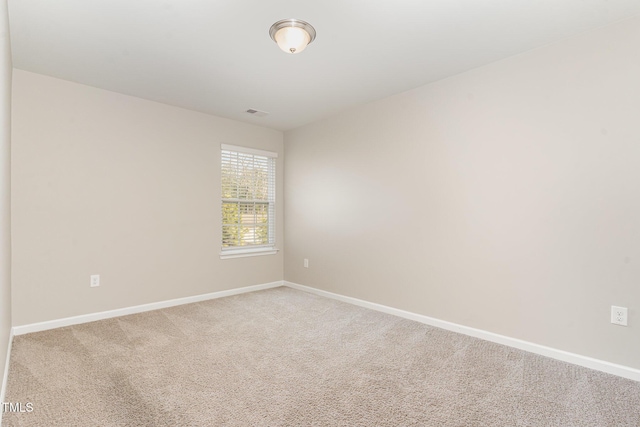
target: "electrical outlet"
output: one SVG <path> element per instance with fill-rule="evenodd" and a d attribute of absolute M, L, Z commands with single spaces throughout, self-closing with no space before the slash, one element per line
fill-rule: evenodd
<path fill-rule="evenodd" d="M 97 275 L 91 275 L 90 278 L 90 287 L 96 287 L 100 286 L 100 276 L 96 274 Z"/>
<path fill-rule="evenodd" d="M 309 261 L 308 259 L 304 259 L 304 261 L 303 265 L 305 268 L 309 268 Z"/>
<path fill-rule="evenodd" d="M 626 307 L 611 306 L 611 323 L 624 326 L 627 326 L 627 317 L 628 311 Z"/>

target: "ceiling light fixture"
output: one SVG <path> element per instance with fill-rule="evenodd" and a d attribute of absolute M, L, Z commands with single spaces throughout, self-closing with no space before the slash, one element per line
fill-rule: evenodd
<path fill-rule="evenodd" d="M 269 31 L 270 36 L 284 52 L 293 54 L 301 52 L 316 38 L 316 30 L 308 23 L 304 21 L 295 19 L 284 19 L 273 24 Z"/>

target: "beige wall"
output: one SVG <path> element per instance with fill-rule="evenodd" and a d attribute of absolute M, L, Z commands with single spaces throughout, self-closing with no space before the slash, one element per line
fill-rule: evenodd
<path fill-rule="evenodd" d="M 286 280 L 640 369 L 640 152 L 640 18 L 635 18 L 491 65 L 354 109 L 332 118 L 285 133 L 285 276 Z M 629 307 L 629 328 L 609 324 L 611 304 Z M 308 269 L 303 268 L 303 257 L 311 261 Z"/>
<path fill-rule="evenodd" d="M 10 218 L 10 150 L 11 84 L 12 68 L 7 9 L 7 0 L 0 0 L 0 376 L 4 373 L 8 339 L 11 326 L 11 241 Z"/>
<path fill-rule="evenodd" d="M 15 69 L 13 84 L 13 159 L 12 179 L 13 201 L 13 322 L 14 326 L 281 280 L 283 276 L 283 254 L 220 261 L 220 144 L 225 143 L 283 152 L 283 136 L 281 132 L 211 116 Z M 277 247 L 282 248 L 282 200 L 280 196 L 277 223 Z M 89 288 L 90 274 L 101 274 L 101 287 Z M 282 173 L 278 174 L 277 191 L 282 194 Z M 282 155 L 278 161 L 282 172 Z"/>

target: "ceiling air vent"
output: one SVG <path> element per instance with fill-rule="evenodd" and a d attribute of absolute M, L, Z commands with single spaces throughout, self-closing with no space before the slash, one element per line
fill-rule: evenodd
<path fill-rule="evenodd" d="M 257 117 L 264 117 L 268 115 L 269 113 L 262 111 L 254 109 L 249 109 L 245 112 L 248 113 Z"/>

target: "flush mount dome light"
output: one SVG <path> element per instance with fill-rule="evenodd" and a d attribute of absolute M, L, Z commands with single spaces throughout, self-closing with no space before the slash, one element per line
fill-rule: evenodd
<path fill-rule="evenodd" d="M 304 21 L 295 19 L 286 19 L 277 22 L 272 25 L 269 31 L 270 36 L 284 52 L 293 54 L 301 52 L 316 38 L 316 31 L 311 25 Z"/>

